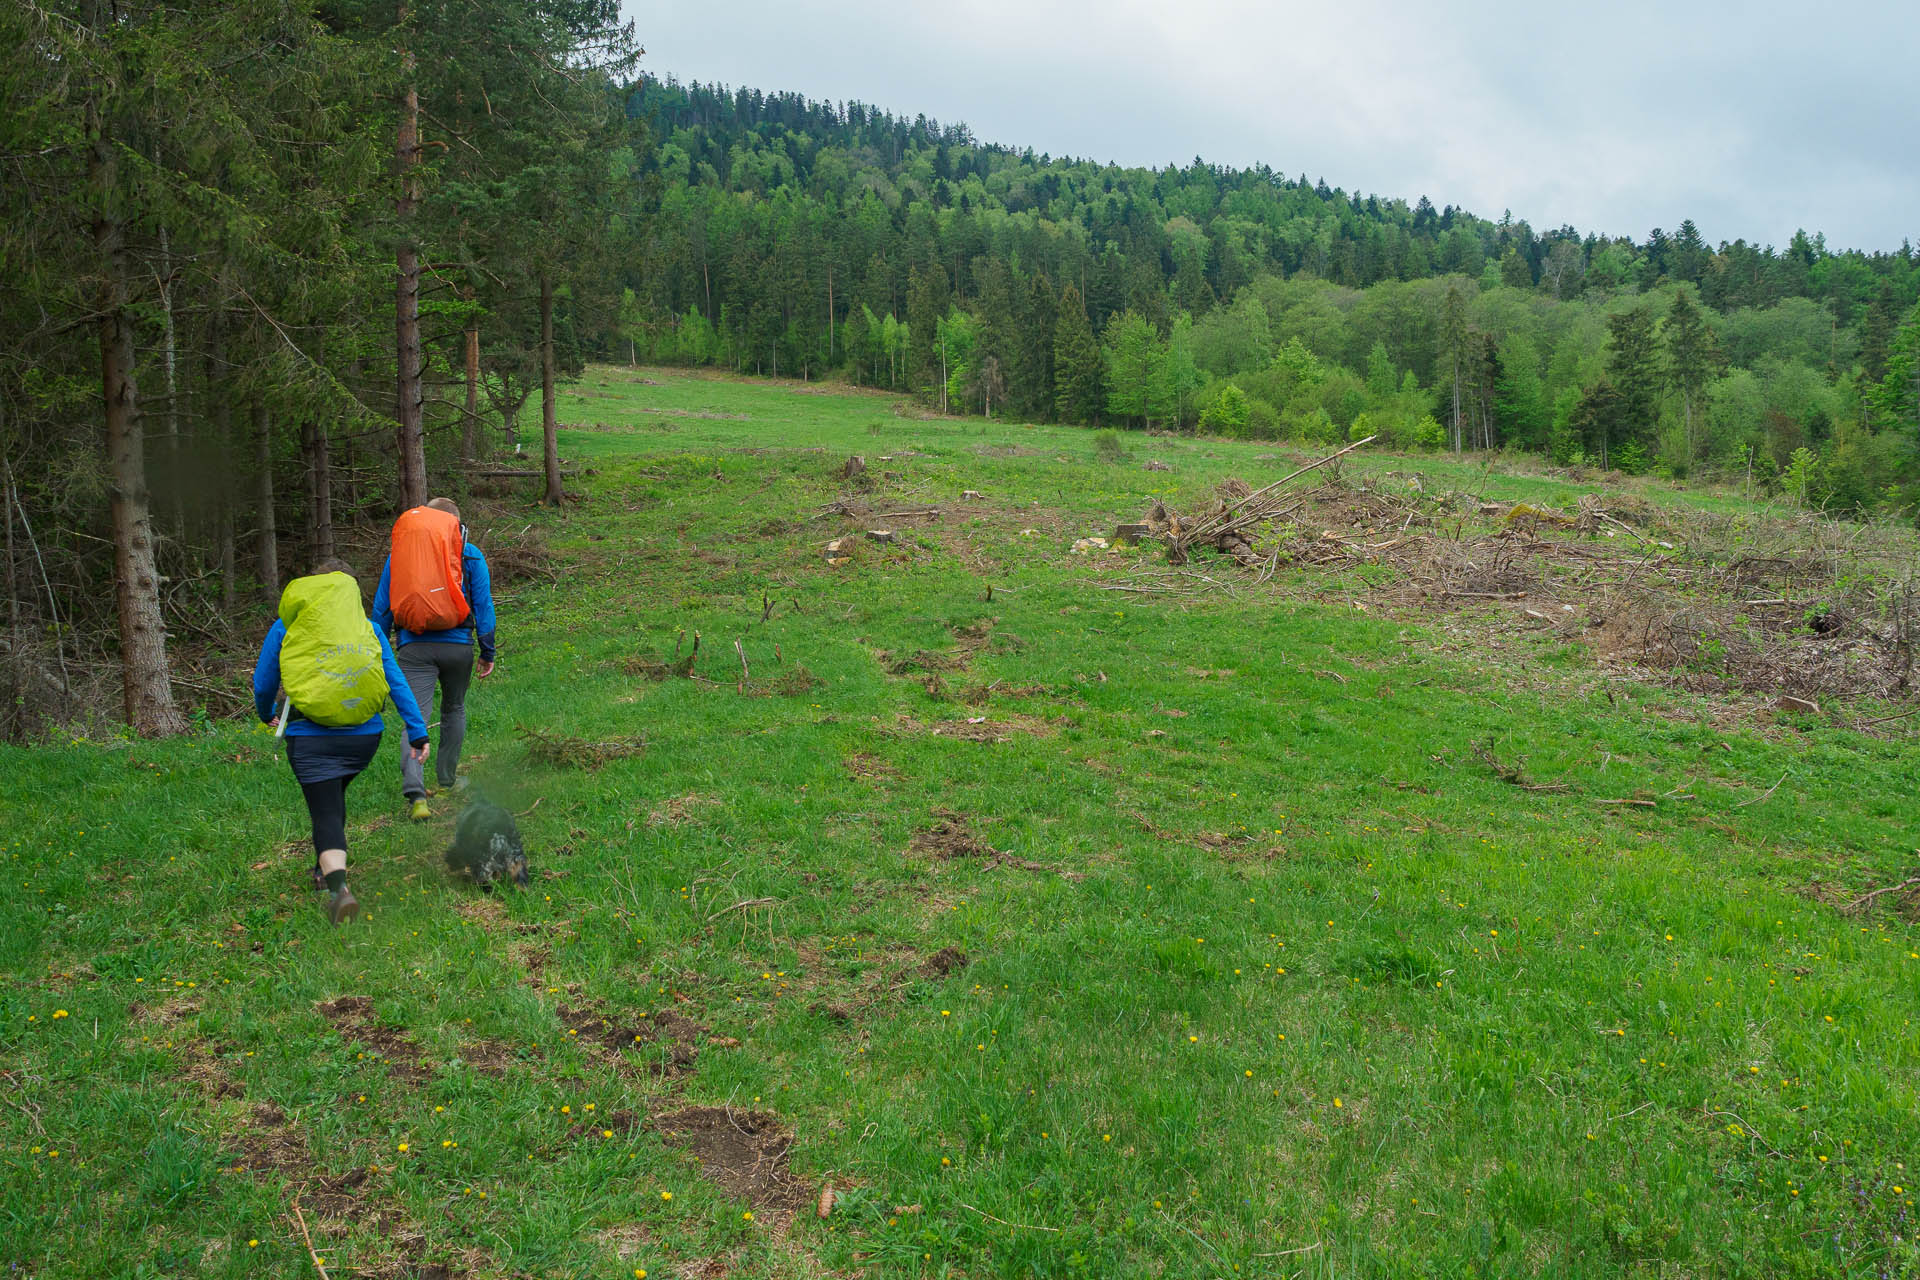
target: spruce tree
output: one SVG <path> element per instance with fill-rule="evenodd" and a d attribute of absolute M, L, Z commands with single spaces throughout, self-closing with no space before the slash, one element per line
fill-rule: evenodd
<path fill-rule="evenodd" d="M 1618 425 L 1609 432 L 1608 443 L 1614 448 L 1630 443 L 1643 444 L 1652 437 L 1657 408 L 1656 397 L 1661 377 L 1652 309 L 1646 304 L 1608 318 L 1610 341 L 1607 368 L 1616 400 L 1612 421 Z"/>
<path fill-rule="evenodd" d="M 1054 385 L 1055 406 L 1060 420 L 1073 424 L 1092 425 L 1098 422 L 1103 398 L 1102 355 L 1087 318 L 1079 291 L 1070 284 L 1061 296 L 1053 343 Z"/>
<path fill-rule="evenodd" d="M 1717 370 L 1717 347 L 1712 333 L 1685 286 L 1677 290 L 1662 331 L 1666 349 L 1666 378 L 1668 386 L 1679 395 L 1682 408 L 1687 465 L 1691 466 L 1694 453 L 1694 434 L 1705 386 Z M 1692 226 L 1689 222 L 1682 225 L 1683 232 Z"/>

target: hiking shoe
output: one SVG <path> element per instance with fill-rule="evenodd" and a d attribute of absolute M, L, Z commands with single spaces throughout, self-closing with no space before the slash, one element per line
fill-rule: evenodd
<path fill-rule="evenodd" d="M 344 887 L 332 896 L 328 908 L 329 916 L 332 923 L 337 926 L 356 917 L 359 909 L 359 904 L 349 889 Z"/>
<path fill-rule="evenodd" d="M 428 820 L 432 814 L 425 797 L 416 797 L 412 803 L 410 811 L 411 819 L 416 822 Z"/>

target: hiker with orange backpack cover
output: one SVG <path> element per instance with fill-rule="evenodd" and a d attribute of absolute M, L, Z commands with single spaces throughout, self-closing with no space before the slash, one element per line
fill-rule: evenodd
<path fill-rule="evenodd" d="M 390 553 L 375 595 L 371 621 L 383 635 L 392 631 L 399 666 L 418 705 L 430 721 L 436 686 L 440 695 L 439 739 L 435 778 L 442 789 L 458 786 L 458 766 L 466 729 L 466 697 L 472 676 L 489 677 L 495 664 L 495 616 L 488 565 L 482 552 L 468 541 L 457 507 L 450 499 L 439 498 L 403 513 L 395 523 Z M 402 792 L 416 822 L 430 817 L 423 760 L 402 758 Z"/>

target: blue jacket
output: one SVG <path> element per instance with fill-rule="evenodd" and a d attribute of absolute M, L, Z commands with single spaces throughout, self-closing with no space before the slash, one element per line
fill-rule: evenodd
<path fill-rule="evenodd" d="M 257 713 L 262 722 L 270 722 L 277 709 L 275 699 L 280 687 L 280 655 L 286 634 L 285 624 L 276 620 L 264 640 L 253 676 L 253 689 Z M 405 678 L 399 669 L 393 650 L 378 628 L 372 628 L 378 638 L 391 703 L 402 717 L 410 745 L 417 747 L 429 741 L 427 726 Z M 296 712 L 286 730 L 287 736 L 344 736 L 383 733 L 384 721 L 378 712 L 360 725 L 337 727 L 320 725 L 301 716 Z"/>
<path fill-rule="evenodd" d="M 473 644 L 477 631 L 480 660 L 491 663 L 495 656 L 495 613 L 490 588 L 490 573 L 482 551 L 470 543 L 465 543 L 462 556 L 463 578 L 462 590 L 469 603 L 471 612 L 470 624 L 439 631 L 417 633 L 396 627 L 390 600 L 391 558 L 384 564 L 374 599 L 371 619 L 376 629 L 384 635 L 390 631 L 396 634 L 398 648 L 416 641 Z"/>

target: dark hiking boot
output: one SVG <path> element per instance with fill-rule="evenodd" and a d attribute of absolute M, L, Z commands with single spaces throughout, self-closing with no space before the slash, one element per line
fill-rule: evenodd
<path fill-rule="evenodd" d="M 332 896 L 328 908 L 331 922 L 337 926 L 356 917 L 359 910 L 359 904 L 350 889 L 343 888 Z"/>

